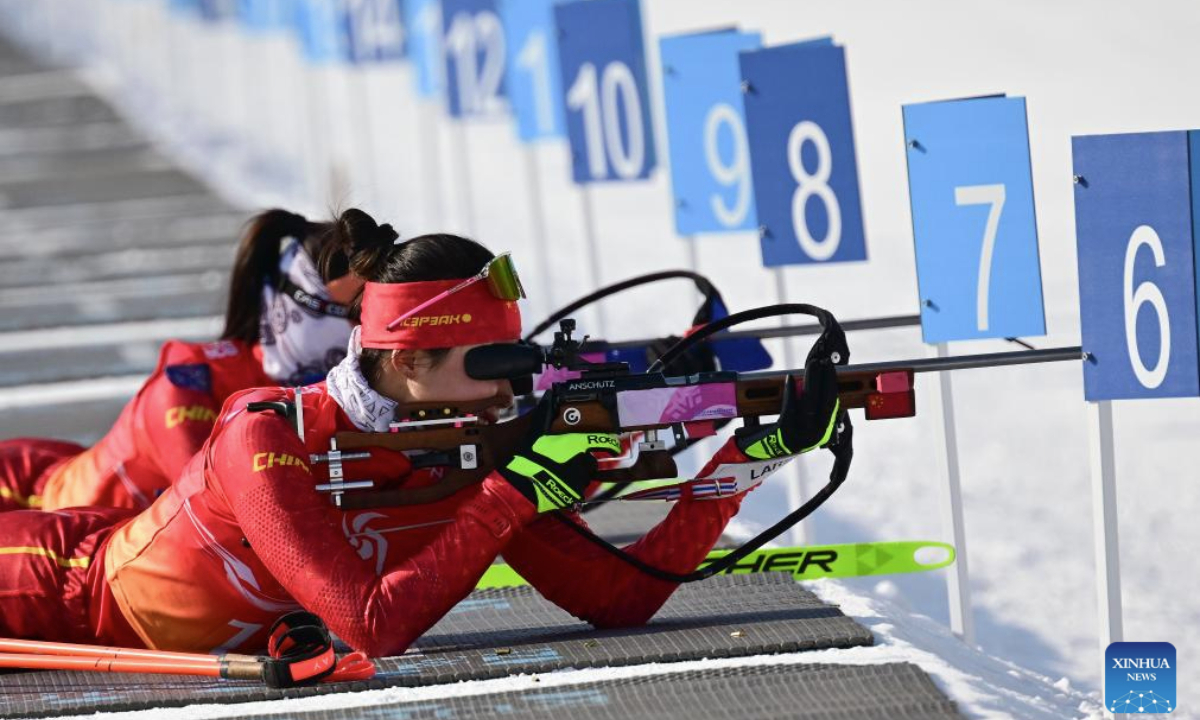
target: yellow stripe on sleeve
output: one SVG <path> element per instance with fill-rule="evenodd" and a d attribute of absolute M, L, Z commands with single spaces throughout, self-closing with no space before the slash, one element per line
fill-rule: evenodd
<path fill-rule="evenodd" d="M 0 556 L 7 555 L 35 555 L 49 558 L 63 568 L 85 568 L 90 565 L 91 557 L 63 558 L 53 551 L 45 548 L 26 546 L 18 546 L 16 547 L 0 547 Z"/>
<path fill-rule="evenodd" d="M 8 488 L 0 487 L 0 499 L 10 500 L 15 502 L 23 507 L 30 508 L 38 508 L 42 507 L 43 501 L 42 497 L 38 495 L 33 495 L 26 497 L 21 496 Z"/>

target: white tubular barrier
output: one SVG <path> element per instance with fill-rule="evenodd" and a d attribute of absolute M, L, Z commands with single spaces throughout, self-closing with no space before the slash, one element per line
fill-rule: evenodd
<path fill-rule="evenodd" d="M 780 473 L 785 476 L 784 486 L 786 494 L 787 508 L 789 512 L 797 509 L 807 500 L 808 479 L 804 463 L 807 458 L 801 457 L 787 464 Z M 793 526 L 786 534 L 788 545 L 799 546 L 815 543 L 815 534 L 810 523 L 801 522 Z M 786 268 L 778 267 L 773 270 L 775 285 L 776 303 L 783 304 L 789 302 L 786 287 Z M 797 367 L 792 338 L 783 338 L 781 342 L 783 349 L 783 366 L 788 369 Z M 786 325 L 795 318 L 779 317 L 780 326 Z"/>
<path fill-rule="evenodd" d="M 1099 654 L 1102 668 L 1108 644 L 1123 641 L 1123 626 L 1118 525 L 1112 401 L 1086 402 L 1088 421 L 1090 473 L 1092 482 L 1092 510 L 1098 606 L 1099 640 Z"/>
<path fill-rule="evenodd" d="M 591 287 L 598 289 L 603 285 L 600 267 L 600 257 L 592 194 L 593 190 L 589 183 L 578 187 L 581 204 L 581 214 L 586 248 L 588 253 L 588 259 Z M 596 326 L 600 337 L 608 337 L 606 314 L 603 307 L 600 303 L 594 303 L 592 307 L 596 320 Z"/>
<path fill-rule="evenodd" d="M 968 556 L 962 502 L 957 437 L 951 376 L 949 372 L 940 372 L 938 376 L 939 383 L 937 395 L 940 400 L 941 412 L 940 422 L 934 422 L 940 442 L 934 442 L 935 447 L 941 446 L 944 450 L 939 462 L 943 483 L 943 522 L 952 543 L 956 549 L 956 561 L 947 576 L 951 630 L 969 645 L 975 645 L 975 637 L 968 569 Z M 932 355 L 939 358 L 950 357 L 947 343 L 939 343 L 932 348 Z"/>
<path fill-rule="evenodd" d="M 541 302 L 544 314 L 548 316 L 559 306 L 554 302 L 553 286 L 550 269 L 550 249 L 547 236 L 546 223 L 543 208 L 544 200 L 542 192 L 543 181 L 537 145 L 529 145 L 524 148 L 525 170 L 529 188 L 527 195 L 530 201 L 531 240 L 536 258 L 538 277 L 540 286 L 546 289 L 544 297 Z"/>

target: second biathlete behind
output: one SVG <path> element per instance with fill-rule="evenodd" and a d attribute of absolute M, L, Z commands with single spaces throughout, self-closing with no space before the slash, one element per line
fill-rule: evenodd
<path fill-rule="evenodd" d="M 223 402 L 236 391 L 251 387 L 283 384 L 298 385 L 319 381 L 343 356 L 351 328 L 345 304 L 359 287 L 342 265 L 338 279 L 326 284 L 321 278 L 314 260 L 330 227 L 279 209 L 256 216 L 241 240 L 231 280 L 225 331 L 217 342 L 195 343 L 173 340 L 163 344 L 155 370 L 123 410 L 111 429 L 91 448 L 57 440 L 24 438 L 0 441 L 0 510 L 99 506 L 144 510 L 178 475 L 207 438 Z"/>

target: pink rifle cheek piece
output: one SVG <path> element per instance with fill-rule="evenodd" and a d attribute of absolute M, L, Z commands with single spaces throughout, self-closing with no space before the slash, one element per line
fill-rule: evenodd
<path fill-rule="evenodd" d="M 736 389 L 733 383 L 712 384 L 627 391 L 618 393 L 617 402 L 619 420 L 623 426 L 650 425 L 664 423 L 723 419 L 736 417 Z"/>

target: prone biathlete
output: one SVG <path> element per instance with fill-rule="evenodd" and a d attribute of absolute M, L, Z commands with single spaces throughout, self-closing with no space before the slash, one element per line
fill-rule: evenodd
<path fill-rule="evenodd" d="M 9 513 L 0 529 L 0 586 L 16 575 L 42 572 L 34 587 L 67 587 L 51 607 L 65 622 L 20 623 L 25 600 L 0 594 L 0 634 L 217 653 L 260 650 L 275 618 L 299 607 L 316 614 L 350 646 L 376 657 L 401 653 L 471 591 L 499 555 L 547 598 L 582 620 L 602 628 L 646 623 L 670 596 L 677 584 L 650 576 L 591 543 L 547 514 L 559 511 L 583 526 L 575 507 L 594 480 L 598 454 L 620 446 L 615 434 L 539 434 L 537 423 L 511 456 L 481 482 L 431 504 L 358 511 L 337 509 L 315 486 L 330 482 L 329 464 L 319 460 L 339 431 L 387 431 L 407 403 L 495 401 L 481 416 L 488 423 L 512 398 L 509 380 L 476 380 L 465 374 L 465 351 L 480 344 L 514 342 L 520 338 L 519 284 L 508 255 L 495 256 L 476 242 L 449 235 L 427 235 L 396 244 L 396 233 L 358 210 L 348 210 L 334 231 L 349 255 L 351 271 L 367 281 L 350 310 L 360 321 L 345 359 L 320 383 L 301 388 L 260 388 L 237 393 L 226 402 L 211 436 L 172 486 L 145 512 L 107 525 L 89 509 Z M 728 441 L 704 467 L 701 476 L 761 478 L 783 453 L 826 443 L 835 412 L 836 379 L 831 368 L 825 374 L 813 371 L 798 413 L 784 412 L 778 422 L 759 426 Z M 754 480 L 728 495 L 701 499 L 686 490 L 665 519 L 625 551 L 646 563 L 677 574 L 694 570 L 715 544 Z M 419 488 L 439 482 L 434 469 L 415 469 L 403 453 L 373 449 L 371 458 L 345 463 L 345 480 L 373 478 L 381 487 Z M 803 404 L 818 388 L 833 389 L 823 408 Z M 5 547 L 45 548 L 46 553 L 5 554 Z"/>
<path fill-rule="evenodd" d="M 343 357 L 351 328 L 345 304 L 357 289 L 357 282 L 341 268 L 339 277 L 326 285 L 314 262 L 330 227 L 282 210 L 269 210 L 252 219 L 240 240 L 231 279 L 224 331 L 217 342 L 195 343 L 173 340 L 163 344 L 155 370 L 125 407 L 110 430 L 91 448 L 58 440 L 23 438 L 0 441 L 0 511 L 28 508 L 47 510 L 84 505 L 145 509 L 178 475 L 207 438 L 223 402 L 236 391 L 252 387 L 283 384 L 300 385 L 317 381 Z"/>

